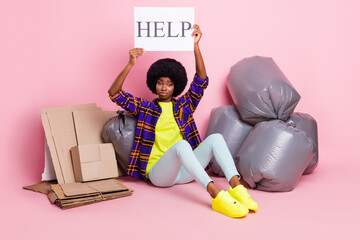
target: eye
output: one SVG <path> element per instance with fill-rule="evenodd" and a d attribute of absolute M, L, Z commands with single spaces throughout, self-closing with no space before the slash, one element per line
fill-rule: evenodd
<path fill-rule="evenodd" d="M 172 87 L 173 85 L 173 83 L 169 83 L 168 86 L 168 87 Z"/>
<path fill-rule="evenodd" d="M 161 81 L 157 81 L 158 86 L 159 85 L 162 85 L 162 82 Z"/>

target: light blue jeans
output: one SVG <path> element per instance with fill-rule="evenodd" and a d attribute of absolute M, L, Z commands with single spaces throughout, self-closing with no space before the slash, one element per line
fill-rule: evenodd
<path fill-rule="evenodd" d="M 149 179 L 155 186 L 162 187 L 169 187 L 174 185 L 187 183 L 195 180 L 206 189 L 208 184 L 213 181 L 204 170 L 209 163 L 212 157 L 214 156 L 216 161 L 219 165 L 224 173 L 227 180 L 229 181 L 234 175 L 240 176 L 236 168 L 232 157 L 222 135 L 220 134 L 213 134 L 209 136 L 193 151 L 188 141 L 182 140 L 176 143 L 164 153 L 164 154 L 154 165 L 150 170 L 148 175 Z"/>

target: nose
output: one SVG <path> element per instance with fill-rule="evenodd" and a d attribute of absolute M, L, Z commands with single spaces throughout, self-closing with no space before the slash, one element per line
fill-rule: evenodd
<path fill-rule="evenodd" d="M 164 84 L 161 86 L 161 90 L 166 90 L 166 84 Z"/>

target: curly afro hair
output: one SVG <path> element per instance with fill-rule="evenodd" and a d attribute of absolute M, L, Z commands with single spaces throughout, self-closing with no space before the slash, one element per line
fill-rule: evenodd
<path fill-rule="evenodd" d="M 155 94 L 157 94 L 156 90 L 156 86 L 157 80 L 161 77 L 166 77 L 170 78 L 174 85 L 173 97 L 175 97 L 182 93 L 187 84 L 188 79 L 187 78 L 186 70 L 181 63 L 173 59 L 165 58 L 166 59 L 161 59 L 152 64 L 149 69 L 147 73 L 147 85 L 150 90 Z"/>

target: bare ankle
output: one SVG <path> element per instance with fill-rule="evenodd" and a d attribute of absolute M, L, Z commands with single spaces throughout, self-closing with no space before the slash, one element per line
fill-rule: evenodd
<path fill-rule="evenodd" d="M 238 175 L 234 175 L 230 180 L 229 183 L 232 188 L 234 188 L 239 185 L 241 184 L 240 181 L 240 179 Z"/>
<path fill-rule="evenodd" d="M 210 182 L 207 186 L 207 190 L 211 197 L 214 198 L 217 196 L 220 191 L 220 189 L 213 183 L 215 182 Z"/>

